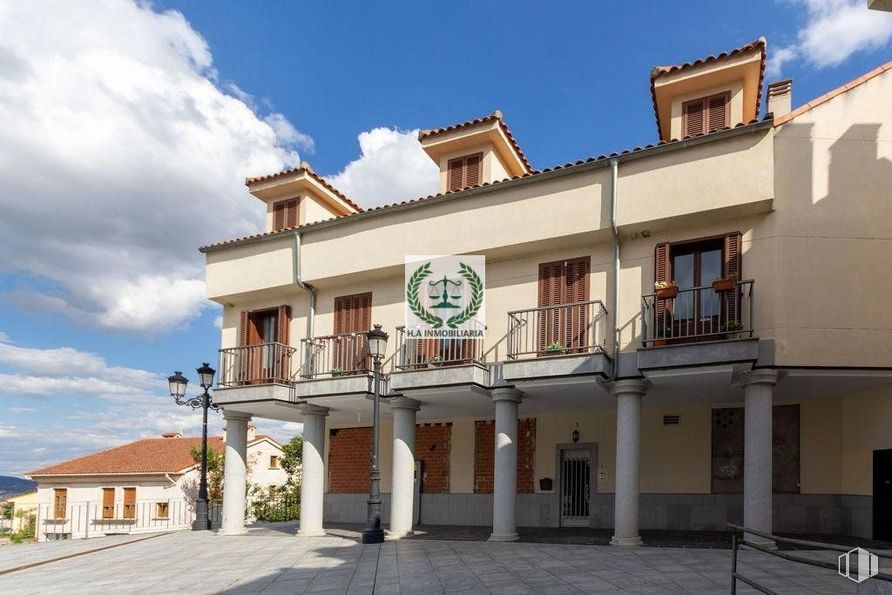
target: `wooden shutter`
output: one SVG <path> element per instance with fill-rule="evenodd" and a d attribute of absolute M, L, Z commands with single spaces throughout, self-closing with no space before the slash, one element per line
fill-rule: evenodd
<path fill-rule="evenodd" d="M 334 312 L 334 332 L 337 336 L 357 332 L 357 337 L 342 340 L 336 344 L 333 359 L 333 366 L 345 371 L 360 371 L 368 368 L 367 351 L 365 340 L 362 335 L 371 328 L 371 314 L 372 292 L 367 293 L 336 297 Z"/>
<path fill-rule="evenodd" d="M 282 305 L 277 308 L 276 331 L 276 337 L 275 341 L 282 344 L 287 345 L 289 344 L 289 333 L 291 317 L 291 309 L 289 305 Z"/>
<path fill-rule="evenodd" d="M 728 103 L 729 97 L 727 94 L 714 95 L 708 99 L 708 131 L 711 131 L 723 128 L 729 125 Z"/>
<path fill-rule="evenodd" d="M 240 311 L 239 332 L 239 346 L 244 346 L 248 345 L 249 314 L 249 311 Z"/>
<path fill-rule="evenodd" d="M 115 495 L 115 488 L 102 488 L 102 519 L 114 519 Z"/>
<path fill-rule="evenodd" d="M 563 284 L 564 290 L 563 303 L 567 304 L 588 301 L 589 295 L 588 285 L 590 261 L 589 257 L 572 259 L 565 262 Z M 586 346 L 586 332 L 588 325 L 588 315 L 589 306 L 582 305 L 564 310 L 564 334 L 560 341 L 568 348 L 577 349 Z"/>
<path fill-rule="evenodd" d="M 481 155 L 474 155 L 467 157 L 465 169 L 466 169 L 466 177 L 464 186 L 469 187 L 478 185 L 481 183 L 480 176 Z"/>
<path fill-rule="evenodd" d="M 682 136 L 689 136 L 703 133 L 705 100 L 702 99 L 685 103 L 683 107 L 683 131 Z"/>
<path fill-rule="evenodd" d="M 285 226 L 285 201 L 280 201 L 273 204 L 273 231 L 277 231 L 283 229 Z"/>
<path fill-rule="evenodd" d="M 739 231 L 726 235 L 724 239 L 723 256 L 723 276 L 726 278 L 733 274 L 740 282 L 742 273 L 741 260 L 741 243 L 742 237 Z M 725 300 L 724 308 L 725 310 L 726 321 L 740 322 L 739 300 L 739 285 L 737 290 L 725 294 L 723 299 Z"/>
<path fill-rule="evenodd" d="M 667 242 L 655 246 L 654 277 L 654 283 L 672 281 L 670 253 L 670 246 Z M 654 298 L 655 305 L 652 336 L 657 338 L 657 330 L 661 325 L 664 329 L 661 334 L 661 337 L 668 334 L 669 326 L 669 313 L 666 307 L 666 301 Z"/>
<path fill-rule="evenodd" d="M 299 203 L 298 199 L 293 199 L 286 202 L 285 228 L 292 228 L 298 225 L 299 220 L 298 216 L 299 210 Z"/>
<path fill-rule="evenodd" d="M 128 519 L 134 519 L 136 516 L 136 487 L 127 487 L 123 489 L 124 494 L 123 511 L 123 518 Z"/>
<path fill-rule="evenodd" d="M 67 488 L 54 488 L 54 504 L 53 519 L 65 519 L 67 511 Z"/>
<path fill-rule="evenodd" d="M 464 170 L 465 162 L 464 158 L 449 160 L 448 171 L 448 192 L 460 190 L 464 187 Z"/>

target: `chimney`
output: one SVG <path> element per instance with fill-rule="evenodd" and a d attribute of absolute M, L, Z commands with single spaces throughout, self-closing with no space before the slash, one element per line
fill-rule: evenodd
<path fill-rule="evenodd" d="M 177 432 L 168 432 L 161 434 L 162 438 L 168 439 L 179 438 L 183 435 Z"/>
<path fill-rule="evenodd" d="M 255 440 L 256 434 L 256 426 L 252 424 L 249 424 L 247 428 L 247 441 L 250 442 L 254 440 Z"/>
<path fill-rule="evenodd" d="M 792 79 L 786 79 L 769 84 L 767 90 L 767 111 L 772 114 L 776 118 L 789 114 L 792 108 Z"/>

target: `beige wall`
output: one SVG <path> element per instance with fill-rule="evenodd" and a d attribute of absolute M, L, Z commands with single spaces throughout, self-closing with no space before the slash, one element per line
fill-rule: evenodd
<path fill-rule="evenodd" d="M 873 483 L 872 463 L 874 450 L 892 448 L 892 388 L 874 390 L 844 398 L 840 406 L 841 434 L 841 493 L 872 495 Z"/>

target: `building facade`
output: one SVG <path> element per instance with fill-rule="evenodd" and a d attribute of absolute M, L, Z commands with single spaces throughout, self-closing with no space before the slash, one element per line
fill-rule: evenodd
<path fill-rule="evenodd" d="M 39 483 L 32 512 L 36 522 L 36 536 L 39 541 L 50 539 L 75 539 L 125 533 L 142 533 L 189 528 L 194 519 L 194 502 L 198 492 L 200 474 L 191 454 L 193 449 L 200 451 L 201 437 L 184 437 L 176 433 L 168 433 L 159 438 L 144 439 L 31 472 L 27 476 Z M 255 435 L 252 425 L 244 437 L 248 466 L 243 478 L 250 484 L 265 488 L 284 485 L 287 475 L 278 463 L 282 455 L 281 445 L 267 435 Z M 218 453 L 224 452 L 225 436 L 208 436 L 208 448 Z"/>
<path fill-rule="evenodd" d="M 419 143 L 440 169 L 439 194 L 364 211 L 307 166 L 247 180 L 248 191 L 267 205 L 266 232 L 205 247 L 209 298 L 224 306 L 219 386 L 215 394 L 233 433 L 255 416 L 305 423 L 301 534 L 318 534 L 327 522 L 364 522 L 369 477 L 372 385 L 364 333 L 376 323 L 389 333 L 381 453 L 385 520 L 395 538 L 422 524 L 492 525 L 492 540 L 516 540 L 518 526 L 613 528 L 615 545 L 640 544 L 640 529 L 722 530 L 731 521 L 762 530 L 890 538 L 892 499 L 883 478 L 892 478 L 892 313 L 886 305 L 892 282 L 883 269 L 892 242 L 892 62 L 793 111 L 791 80 L 765 84 L 766 43 L 763 38 L 739 48 L 682 65 L 653 68 L 650 81 L 658 139 L 651 145 L 535 170 L 500 113 L 419 134 Z M 484 340 L 409 339 L 405 330 L 407 255 L 484 255 L 486 328 Z M 240 494 L 226 492 L 232 503 L 224 531 L 241 532 Z"/>

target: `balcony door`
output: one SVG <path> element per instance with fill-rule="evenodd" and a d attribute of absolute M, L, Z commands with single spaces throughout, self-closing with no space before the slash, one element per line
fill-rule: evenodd
<path fill-rule="evenodd" d="M 365 334 L 371 327 L 371 316 L 372 292 L 336 297 L 334 307 L 334 331 L 335 337 L 332 344 L 333 353 L 331 355 L 333 370 L 321 370 L 322 373 L 331 372 L 341 374 L 350 374 L 363 373 L 369 369 L 369 359 Z"/>
<path fill-rule="evenodd" d="M 672 336 L 683 337 L 711 334 L 719 332 L 720 296 L 712 290 L 711 285 L 715 279 L 722 277 L 722 265 L 723 261 L 721 239 L 681 245 L 673 248 L 671 253 L 673 278 L 680 291 L 674 303 Z"/>
<path fill-rule="evenodd" d="M 266 383 L 285 382 L 289 381 L 288 334 L 290 323 L 290 306 L 280 306 L 274 308 L 243 312 L 240 327 L 240 342 L 242 347 L 238 363 L 241 376 L 246 383 Z"/>
<path fill-rule="evenodd" d="M 583 303 L 589 301 L 589 283 L 590 257 L 575 258 L 539 264 L 538 305 L 534 322 L 538 330 L 539 355 L 582 352 L 587 347 L 591 321 L 591 306 Z"/>

